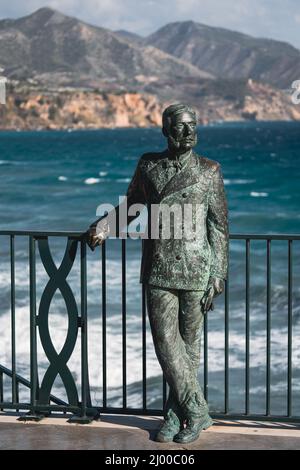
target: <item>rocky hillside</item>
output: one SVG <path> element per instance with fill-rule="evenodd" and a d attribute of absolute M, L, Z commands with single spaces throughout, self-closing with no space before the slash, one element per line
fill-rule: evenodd
<path fill-rule="evenodd" d="M 151 45 L 194 65 L 203 70 L 221 78 L 250 78 L 267 83 L 280 88 L 289 88 L 293 81 L 300 78 L 300 51 L 287 43 L 273 40 L 256 38 L 240 33 L 220 28 L 212 27 L 190 21 L 167 24 L 156 32 L 145 39 L 144 44 Z"/>
<path fill-rule="evenodd" d="M 14 20 L 0 20 L 0 65 L 5 71 L 5 75 L 9 78 L 21 80 L 32 78 L 38 83 L 54 87 L 63 86 L 69 86 L 100 87 L 104 89 L 131 89 L 151 80 L 164 79 L 171 76 L 175 79 L 182 77 L 211 77 L 211 75 L 194 66 L 149 45 L 140 47 L 106 29 L 89 25 L 74 18 L 62 14 L 49 8 L 43 8 L 29 16 Z"/>
<path fill-rule="evenodd" d="M 0 129 L 69 129 L 129 127 L 142 127 L 161 126 L 161 116 L 163 108 L 175 100 L 159 99 L 155 94 L 145 93 L 102 93 L 98 91 L 81 91 L 60 89 L 56 91 L 48 92 L 22 86 L 14 87 L 10 86 L 6 106 L 0 106 Z M 300 120 L 300 111 L 294 106 L 286 95 L 272 87 L 249 80 L 223 83 L 223 88 L 227 88 L 227 93 L 224 97 L 218 90 L 214 81 L 204 81 L 197 89 L 194 97 L 190 102 L 197 108 L 199 116 L 199 122 L 203 124 L 225 121 L 262 120 Z M 192 83 L 190 91 L 192 94 Z"/>
<path fill-rule="evenodd" d="M 59 90 L 55 92 L 43 92 L 36 90 L 30 90 L 23 87 L 19 89 L 9 89 L 6 106 L 0 106 L 0 129 L 18 129 L 22 130 L 47 129 L 69 129 L 129 127 L 143 127 L 160 126 L 162 106 L 154 96 L 135 93 L 123 93 L 115 94 L 92 92 Z"/>

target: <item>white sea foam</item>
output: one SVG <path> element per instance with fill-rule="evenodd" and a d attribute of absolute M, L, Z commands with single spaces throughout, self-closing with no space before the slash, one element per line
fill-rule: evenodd
<path fill-rule="evenodd" d="M 131 178 L 120 178 L 115 181 L 119 182 L 124 183 L 122 182 L 126 183 L 129 183 L 131 180 Z"/>
<path fill-rule="evenodd" d="M 227 179 L 225 178 L 224 180 L 224 184 L 227 185 L 243 185 L 253 183 L 257 181 L 254 179 Z"/>
<path fill-rule="evenodd" d="M 112 322 L 108 312 L 107 327 L 107 383 L 109 388 L 115 388 L 122 385 L 122 345 L 121 318 L 117 324 L 115 318 Z M 30 335 L 29 306 L 16 308 L 16 340 L 17 372 L 29 377 L 30 351 L 29 339 Z M 91 387 L 102 388 L 102 348 L 101 344 L 102 330 L 100 319 L 91 319 L 88 326 L 89 348 L 89 370 Z M 133 383 L 142 381 L 142 364 L 141 331 L 132 331 L 131 321 L 138 322 L 133 320 L 127 322 L 128 333 L 126 350 L 127 356 L 127 384 Z M 11 347 L 10 330 L 11 326 L 10 313 L 6 312 L 1 318 L 2 328 L 0 334 L 0 364 L 11 369 Z M 50 332 L 55 348 L 59 353 L 65 341 L 67 330 L 67 315 L 61 315 L 50 313 L 49 318 Z M 147 338 L 147 377 L 160 375 L 160 368 L 155 356 L 150 336 L 148 331 Z M 77 345 L 68 363 L 70 369 L 74 377 L 80 378 L 81 371 L 80 364 L 80 333 L 77 339 Z M 48 366 L 48 361 L 39 340 L 37 343 L 40 371 L 43 374 Z"/>
<path fill-rule="evenodd" d="M 100 171 L 99 173 L 99 177 L 100 176 L 102 177 L 107 176 L 108 172 L 106 171 Z"/>
<path fill-rule="evenodd" d="M 107 316 L 107 380 L 109 388 L 121 387 L 122 382 L 122 321 L 121 316 L 112 315 L 108 307 Z M 130 315 L 127 320 L 127 383 L 131 384 L 142 380 L 142 352 L 141 329 L 141 317 L 137 315 Z M 16 308 L 16 346 L 18 370 L 27 376 L 29 372 L 30 354 L 29 342 L 30 334 L 29 305 Z M 92 387 L 102 387 L 102 348 L 101 344 L 102 332 L 101 318 L 91 318 L 89 322 L 88 334 L 89 338 L 89 362 L 90 382 Z M 271 349 L 272 353 L 271 370 L 275 373 L 286 371 L 288 333 L 286 328 L 274 328 L 271 332 Z M 208 362 L 210 372 L 220 372 L 224 370 L 224 332 L 220 327 L 219 331 L 209 330 L 208 335 Z M 229 365 L 231 370 L 245 368 L 245 336 L 243 332 L 229 331 Z M 265 368 L 266 362 L 266 332 L 257 331 L 255 335 L 250 337 L 250 361 L 251 367 Z M 59 352 L 65 342 L 68 322 L 67 314 L 56 314 L 53 307 L 49 317 L 50 331 L 56 348 Z M 8 311 L 0 317 L 2 326 L 0 334 L 0 363 L 10 368 L 11 357 L 10 318 L 10 312 Z M 148 325 L 147 336 L 147 377 L 155 377 L 161 374 L 160 367 L 155 356 L 150 331 Z M 292 357 L 294 370 L 300 367 L 300 344 L 299 325 L 294 330 Z M 80 377 L 80 333 L 77 346 L 68 364 L 75 377 Z M 43 371 L 46 367 L 47 361 L 40 343 L 38 343 L 39 362 Z"/>
<path fill-rule="evenodd" d="M 60 181 L 66 181 L 69 179 L 67 177 L 63 176 L 59 176 L 58 179 Z"/>
<path fill-rule="evenodd" d="M 100 179 L 99 178 L 95 178 L 91 177 L 84 180 L 84 182 L 85 184 L 90 185 L 95 184 L 100 182 Z"/>
<path fill-rule="evenodd" d="M 265 192 L 259 192 L 251 191 L 250 194 L 252 197 L 268 197 L 269 193 Z"/>
<path fill-rule="evenodd" d="M 19 163 L 19 162 L 14 161 L 10 160 L 0 160 L 0 165 L 15 165 Z"/>

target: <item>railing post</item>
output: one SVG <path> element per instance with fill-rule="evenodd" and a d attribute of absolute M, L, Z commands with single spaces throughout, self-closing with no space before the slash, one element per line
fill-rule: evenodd
<path fill-rule="evenodd" d="M 81 410 L 80 416 L 75 415 L 68 421 L 71 423 L 87 424 L 91 423 L 96 415 L 98 419 L 98 413 L 96 409 L 92 411 L 91 408 L 91 404 L 89 383 L 88 370 L 88 329 L 87 306 L 87 271 L 86 248 L 86 244 L 84 240 L 81 240 L 80 245 L 80 270 L 81 292 L 81 314 L 80 318 L 81 334 L 81 402 L 80 406 Z M 88 406 L 90 407 L 88 411 Z"/>
<path fill-rule="evenodd" d="M 266 338 L 266 416 L 270 416 L 270 402 L 271 380 L 271 239 L 267 239 L 267 283 L 266 290 L 267 309 Z"/>
<path fill-rule="evenodd" d="M 10 240 L 10 253 L 11 275 L 11 343 L 12 365 L 12 402 L 17 404 L 17 393 L 16 372 L 16 339 L 15 316 L 15 247 L 14 243 L 15 239 L 14 235 L 11 235 Z"/>
<path fill-rule="evenodd" d="M 225 356 L 224 361 L 225 359 L 224 370 L 224 383 L 225 405 L 225 414 L 227 414 L 229 410 L 229 379 L 228 375 L 229 371 L 229 274 L 225 284 L 225 328 L 224 326 L 225 342 L 224 346 L 225 352 Z"/>
<path fill-rule="evenodd" d="M 107 366 L 106 353 L 107 349 L 106 342 L 106 242 L 104 241 L 102 245 L 102 366 L 103 398 L 103 409 L 107 408 Z"/>
<path fill-rule="evenodd" d="M 30 413 L 19 418 L 20 421 L 39 421 L 44 418 L 44 414 L 38 414 L 36 410 L 37 400 L 39 390 L 38 379 L 37 345 L 36 316 L 37 318 L 36 311 L 36 249 L 34 236 L 29 236 L 29 259 L 30 281 Z"/>
<path fill-rule="evenodd" d="M 122 247 L 122 305 L 122 379 L 123 401 L 123 409 L 125 410 L 127 407 L 127 340 L 127 335 L 126 312 L 126 239 L 121 239 Z"/>
<path fill-rule="evenodd" d="M 143 405 L 143 411 L 146 411 L 147 407 L 147 374 L 146 351 L 147 346 L 146 341 L 146 300 L 145 285 L 143 282 L 142 287 L 142 383 Z"/>
<path fill-rule="evenodd" d="M 204 397 L 207 402 L 208 398 L 208 314 L 204 314 L 204 342 L 203 340 L 204 346 L 204 353 L 203 351 L 204 357 L 204 385 L 203 389 Z"/>
<path fill-rule="evenodd" d="M 167 382 L 165 376 L 163 375 L 162 392 L 163 392 L 162 394 L 163 410 L 164 410 L 166 405 L 167 399 Z"/>
<path fill-rule="evenodd" d="M 3 381 L 3 374 L 1 370 L 0 373 L 0 404 L 3 403 L 4 399 Z M 0 407 L 0 411 L 3 411 L 3 408 Z"/>
<path fill-rule="evenodd" d="M 292 240 L 289 240 L 288 243 L 288 380 L 287 389 L 288 387 L 287 394 L 287 411 L 288 417 L 292 417 L 292 339 L 293 339 L 292 335 L 293 307 L 293 301 L 292 297 L 293 287 L 293 274 L 292 245 Z"/>
<path fill-rule="evenodd" d="M 246 338 L 245 365 L 246 363 L 245 372 L 245 414 L 249 416 L 249 370 L 250 348 L 250 240 L 248 237 L 246 240 L 246 317 L 245 334 Z"/>

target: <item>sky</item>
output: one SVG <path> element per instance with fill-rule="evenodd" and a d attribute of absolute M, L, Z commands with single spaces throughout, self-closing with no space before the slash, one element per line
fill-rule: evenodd
<path fill-rule="evenodd" d="M 289 42 L 300 49 L 300 15 L 299 0 L 163 0 L 29 0 L 0 0 L 0 18 L 17 18 L 31 13 L 39 8 L 47 6 L 95 25 L 115 30 L 124 29 L 145 36 L 155 31 L 169 22 L 191 20 L 213 26 L 217 26 L 246 33 L 258 37 L 266 37 Z"/>

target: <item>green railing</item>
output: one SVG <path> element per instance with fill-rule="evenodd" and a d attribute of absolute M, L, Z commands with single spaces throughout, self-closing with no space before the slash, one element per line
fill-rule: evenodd
<path fill-rule="evenodd" d="M 10 265 L 10 277 L 11 369 L 0 364 L 0 410 L 28 411 L 23 419 L 38 420 L 53 412 L 71 413 L 70 421 L 88 423 L 103 413 L 113 413 L 158 415 L 162 414 L 167 394 L 167 386 L 164 380 L 162 388 L 162 409 L 151 409 L 147 407 L 147 366 L 146 333 L 147 323 L 145 293 L 142 285 L 141 298 L 142 322 L 141 326 L 142 406 L 138 408 L 128 407 L 127 358 L 127 334 L 126 269 L 126 240 L 120 240 L 122 253 L 121 273 L 122 357 L 122 407 L 108 407 L 107 390 L 107 316 L 106 283 L 106 242 L 98 249 L 101 253 L 102 289 L 101 315 L 102 325 L 101 340 L 102 356 L 102 406 L 93 406 L 90 395 L 88 351 L 87 257 L 87 247 L 83 234 L 76 232 L 0 231 L 0 240 L 8 238 L 8 254 Z M 230 398 L 229 381 L 230 366 L 229 361 L 230 347 L 229 324 L 230 311 L 229 300 L 229 284 L 235 280 L 227 279 L 224 298 L 224 344 L 219 346 L 224 349 L 224 410 L 211 414 L 216 418 L 227 418 L 293 421 L 300 421 L 300 417 L 293 414 L 293 389 L 292 384 L 293 374 L 292 351 L 293 305 L 292 301 L 293 289 L 293 242 L 300 240 L 300 235 L 231 235 L 231 241 L 238 240 L 245 244 L 245 405 L 243 413 L 230 413 L 229 402 Z M 272 263 L 271 247 L 273 240 L 280 240 L 287 243 L 288 275 L 288 342 L 286 362 L 287 366 L 287 403 L 282 405 L 285 412 L 279 415 L 273 415 L 270 408 L 271 392 L 271 281 Z M 252 240 L 260 240 L 265 243 L 267 260 L 266 273 L 266 372 L 265 392 L 266 400 L 265 412 L 261 414 L 251 414 L 249 405 L 250 395 L 250 295 L 250 248 Z M 16 372 L 17 357 L 16 348 L 16 290 L 15 267 L 16 260 L 15 243 L 17 237 L 26 237 L 28 241 L 29 267 L 30 337 L 30 381 L 22 377 Z M 49 328 L 49 311 L 54 295 L 58 290 L 64 300 L 68 317 L 68 327 L 65 342 L 59 354 L 54 347 Z M 55 265 L 49 245 L 49 237 L 60 237 L 66 241 L 65 253 L 59 268 Z M 67 279 L 77 257 L 80 261 L 80 302 L 76 302 L 74 294 Z M 37 281 L 36 268 L 37 251 L 49 279 L 43 287 L 39 302 L 37 302 L 36 285 Z M 81 376 L 76 381 L 68 366 L 68 362 L 78 341 L 80 336 L 80 356 Z M 208 323 L 205 319 L 203 352 L 204 356 L 204 393 L 208 400 Z M 40 384 L 37 344 L 38 338 L 49 363 Z M 51 393 L 57 375 L 61 378 L 67 397 L 66 402 L 58 398 Z M 25 402 L 19 399 L 19 387 L 22 385 L 30 390 L 30 402 Z M 5 400 L 4 379 L 10 381 L 11 400 Z M 0 290 L 0 302 L 2 294 Z"/>

